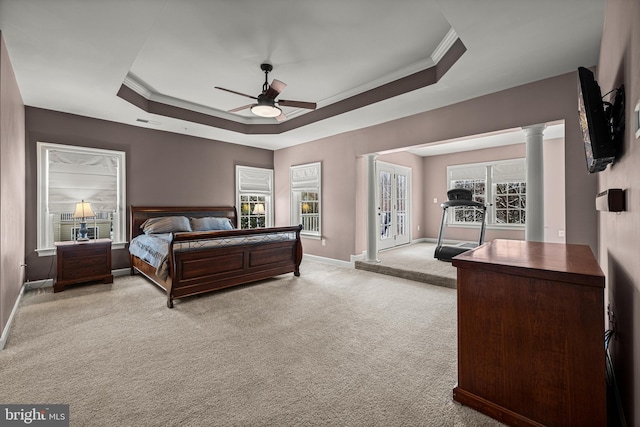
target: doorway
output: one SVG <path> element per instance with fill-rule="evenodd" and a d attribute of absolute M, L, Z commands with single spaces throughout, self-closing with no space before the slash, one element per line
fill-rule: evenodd
<path fill-rule="evenodd" d="M 410 243 L 411 238 L 410 234 L 411 212 L 410 208 L 411 192 L 411 169 L 406 167 L 378 161 L 376 165 L 376 173 L 378 180 L 378 192 L 377 196 L 378 210 L 377 226 L 378 230 L 378 249 L 382 250 Z"/>

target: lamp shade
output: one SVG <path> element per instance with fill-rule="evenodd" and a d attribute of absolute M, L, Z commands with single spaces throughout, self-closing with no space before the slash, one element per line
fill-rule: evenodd
<path fill-rule="evenodd" d="M 80 218 L 91 217 L 95 216 L 95 215 L 91 208 L 90 202 L 85 202 L 83 199 L 82 201 L 76 204 L 75 213 L 74 211 L 73 218 Z"/>
<path fill-rule="evenodd" d="M 264 204 L 260 203 L 254 206 L 253 213 L 255 215 L 261 215 L 265 214 L 265 209 Z"/>

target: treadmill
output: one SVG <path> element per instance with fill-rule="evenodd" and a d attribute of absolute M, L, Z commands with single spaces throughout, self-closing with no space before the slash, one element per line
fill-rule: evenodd
<path fill-rule="evenodd" d="M 448 201 L 441 204 L 443 211 L 439 235 L 437 245 L 434 252 L 434 257 L 442 261 L 451 262 L 453 257 L 476 247 L 480 245 L 484 242 L 486 209 L 486 205 L 472 200 L 473 194 L 471 190 L 465 189 L 452 189 L 447 192 Z M 472 207 L 481 211 L 481 222 L 479 239 L 477 244 L 470 242 L 461 243 L 456 245 L 443 245 L 443 239 L 448 209 L 456 207 Z"/>

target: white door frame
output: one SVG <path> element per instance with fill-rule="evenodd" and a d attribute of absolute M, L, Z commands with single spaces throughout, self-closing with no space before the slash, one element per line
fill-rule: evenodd
<path fill-rule="evenodd" d="M 411 168 L 381 161 L 376 161 L 376 177 L 377 193 L 376 198 L 377 210 L 376 233 L 378 250 L 388 249 L 393 247 L 410 243 L 411 237 Z M 402 176 L 406 177 L 405 189 L 406 193 L 406 198 L 403 207 L 398 198 L 402 194 L 398 194 L 398 179 Z M 384 197 L 381 185 L 380 173 L 388 173 L 390 179 Z M 386 196 L 387 200 L 383 200 Z M 400 210 L 404 207 L 404 211 Z"/>

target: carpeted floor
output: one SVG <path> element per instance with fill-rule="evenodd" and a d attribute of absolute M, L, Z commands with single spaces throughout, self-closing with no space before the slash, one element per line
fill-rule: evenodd
<path fill-rule="evenodd" d="M 403 246 L 379 252 L 378 257 L 379 263 L 370 263 L 363 261 L 356 261 L 355 265 L 356 269 L 360 269 L 407 279 L 455 289 L 457 273 L 456 268 L 452 266 L 450 262 L 440 261 L 434 258 L 435 243 L 422 242 Z"/>
<path fill-rule="evenodd" d="M 70 403 L 71 426 L 499 426 L 498 422 L 452 401 L 452 390 L 457 380 L 456 291 L 448 288 L 305 260 L 299 278 L 289 274 L 255 284 L 175 301 L 175 309 L 166 309 L 164 293 L 139 276 L 117 277 L 112 285 L 100 284 L 73 287 L 55 295 L 50 288 L 25 292 L 5 349 L 0 354 L 0 403 Z"/>

